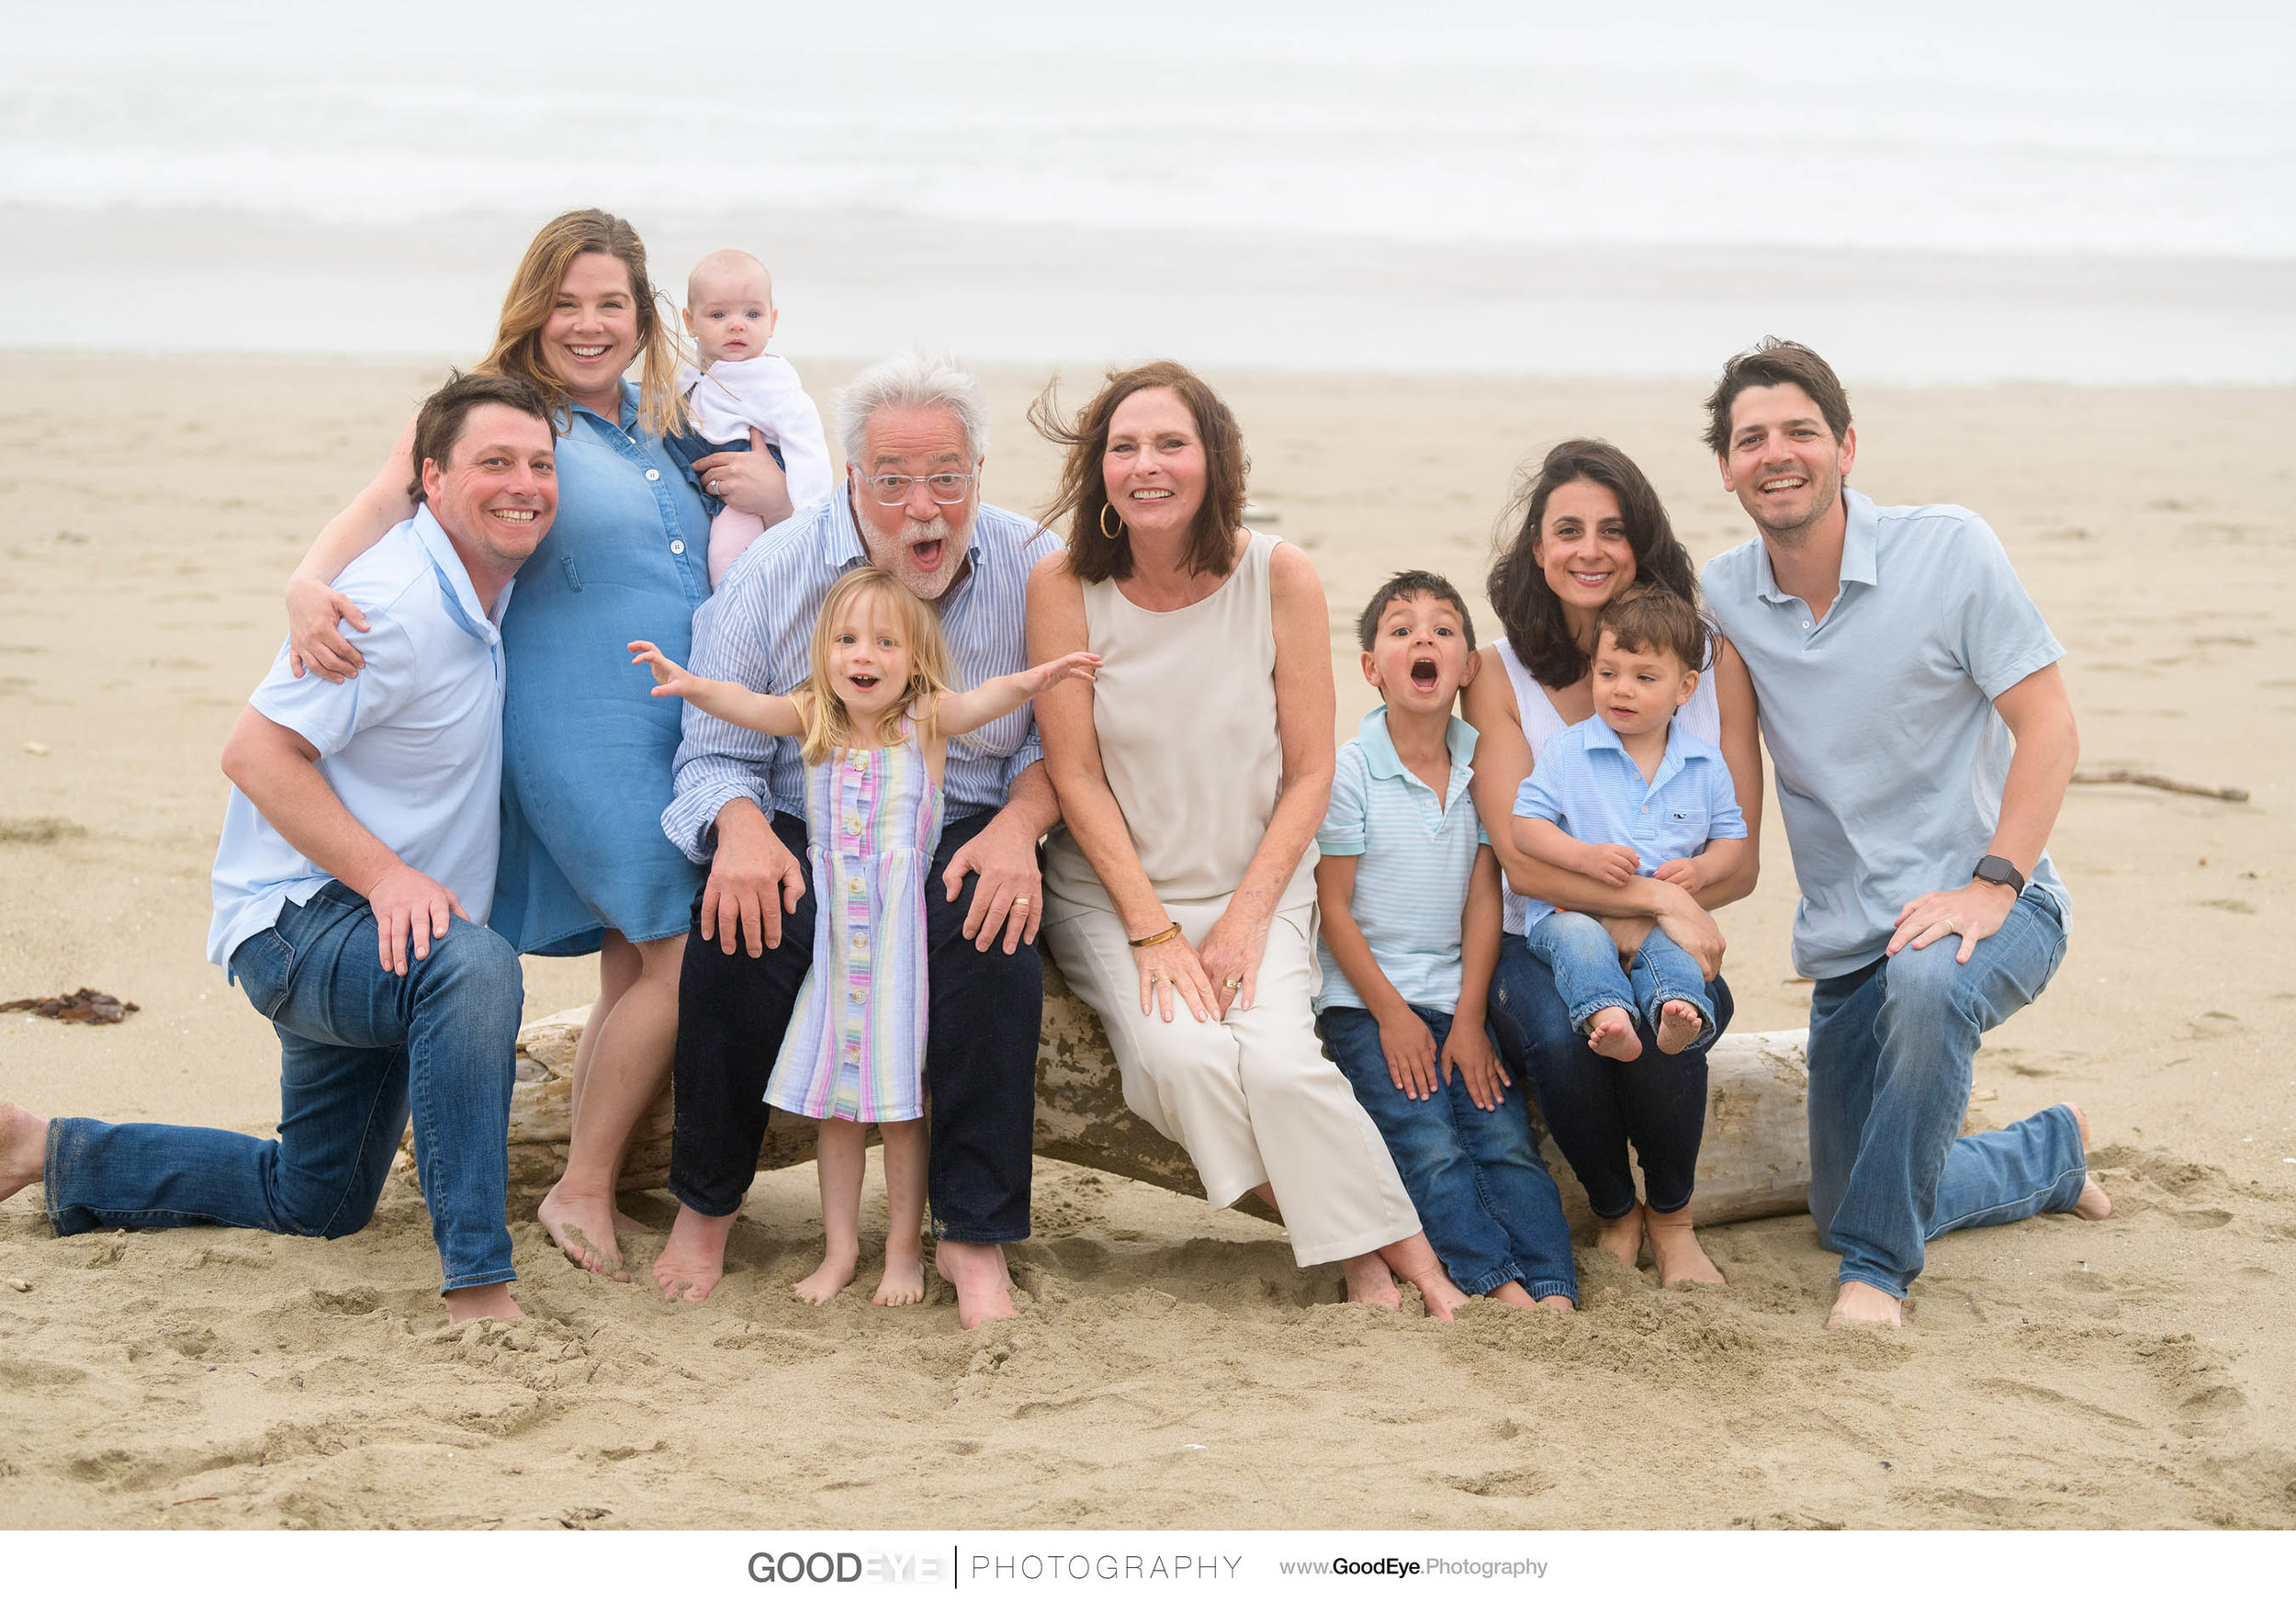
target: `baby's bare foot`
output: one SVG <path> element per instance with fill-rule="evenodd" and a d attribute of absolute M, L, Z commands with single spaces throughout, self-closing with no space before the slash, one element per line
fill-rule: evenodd
<path fill-rule="evenodd" d="M 1838 1298 L 1825 1326 L 1829 1330 L 1856 1326 L 1902 1326 L 1901 1300 L 1862 1281 L 1845 1280 L 1840 1283 Z"/>
<path fill-rule="evenodd" d="M 2077 1216 L 2088 1221 L 2099 1221 L 2110 1216 L 2112 1206 L 2110 1198 L 2094 1178 L 2085 1178 L 2084 1186 L 2072 1210 Z M 2085 1160 L 2091 1145 L 2089 1125 L 2081 1109 L 2076 1104 L 2068 1101 L 2063 1104 L 2075 1119 L 2081 1142 Z"/>
<path fill-rule="evenodd" d="M 793 1286 L 792 1292 L 797 1299 L 815 1305 L 826 1304 L 854 1279 L 857 1264 L 857 1253 L 826 1254 L 820 1267 Z"/>
<path fill-rule="evenodd" d="M 877 1306 L 906 1306 L 921 1303 L 924 1295 L 924 1271 L 921 1250 L 913 1248 L 904 1254 L 888 1247 L 884 1269 L 871 1301 Z"/>
<path fill-rule="evenodd" d="M 1576 1304 L 1570 1297 L 1557 1293 L 1537 1299 L 1536 1306 L 1542 1310 L 1570 1314 L 1576 1313 Z"/>
<path fill-rule="evenodd" d="M 1722 1285 L 1726 1279 L 1707 1257 L 1695 1236 L 1688 1206 L 1671 1214 L 1646 1212 L 1646 1228 L 1662 1290 L 1683 1283 Z"/>
<path fill-rule="evenodd" d="M 43 1179 L 48 1122 L 14 1104 L 0 1104 L 0 1201 Z"/>
<path fill-rule="evenodd" d="M 1633 1026 L 1631 1017 L 1624 1008 L 1613 1006 L 1603 1009 L 1592 1016 L 1587 1026 L 1589 1046 L 1595 1054 L 1614 1060 L 1631 1061 L 1638 1058 L 1643 1048 Z"/>
<path fill-rule="evenodd" d="M 1663 1055 L 1675 1055 L 1688 1048 L 1707 1025 L 1699 1010 L 1683 1000 L 1669 1000 L 1663 1005 L 1655 1032 L 1657 1049 Z"/>
<path fill-rule="evenodd" d="M 1644 1210 L 1638 1202 L 1630 1212 L 1617 1219 L 1600 1221 L 1596 1244 L 1631 1269 L 1638 1266 L 1644 1235 Z"/>

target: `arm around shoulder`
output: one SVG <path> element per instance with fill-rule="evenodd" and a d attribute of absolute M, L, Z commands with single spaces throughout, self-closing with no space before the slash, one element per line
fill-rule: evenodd
<path fill-rule="evenodd" d="M 298 678 L 308 667 L 337 683 L 364 667 L 364 655 L 337 627 L 341 621 L 364 633 L 369 626 L 363 612 L 331 586 L 350 562 L 377 544 L 388 530 L 414 514 L 414 504 L 408 490 L 414 478 L 412 450 L 415 423 L 411 417 L 382 468 L 345 508 L 327 523 L 291 575 L 286 588 L 291 670 Z"/>

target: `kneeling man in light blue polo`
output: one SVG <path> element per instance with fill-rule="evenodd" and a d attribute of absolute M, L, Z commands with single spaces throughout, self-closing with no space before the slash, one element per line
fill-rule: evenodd
<path fill-rule="evenodd" d="M 345 570 L 338 584 L 366 615 L 366 671 L 341 684 L 290 674 L 284 648 L 228 739 L 221 764 L 233 784 L 213 874 L 214 911 L 208 954 L 273 1023 L 282 1045 L 282 1113 L 276 1140 L 216 1130 L 39 1117 L 0 1106 L 0 1198 L 41 1179 L 54 1233 L 208 1224 L 338 1238 L 369 1221 L 411 1111 L 418 1173 L 442 1261 L 448 1318 L 518 1317 L 506 1215 L 508 1114 L 523 990 L 516 953 L 485 926 L 497 868 L 504 654 L 497 626 L 515 573 L 549 527 L 557 504 L 552 426 L 542 397 L 518 378 L 459 376 L 424 402 L 414 427 L 417 513 Z"/>
<path fill-rule="evenodd" d="M 1857 448 L 1846 396 L 1831 367 L 1806 346 L 1772 340 L 1731 360 L 1708 401 L 1708 444 L 1761 537 L 1713 558 L 1702 574 L 1707 607 L 1750 671 L 1801 892 L 1792 943 L 1795 970 L 1815 979 L 1808 1044 L 1811 1209 L 1823 1242 L 1842 1258 L 1830 1326 L 1900 1323 L 1900 1305 L 1938 1234 L 2057 1210 L 2101 1219 L 2110 1203 L 2086 1171 L 2087 1124 L 2077 1106 L 2059 1103 L 1998 1131 L 1961 1137 L 1979 1037 L 2041 993 L 2065 952 L 2070 899 L 2044 849 L 2077 757 L 2077 729 L 2056 662 L 2064 655 L 1988 526 L 1960 506 L 1879 507 L 1844 485 Z"/>

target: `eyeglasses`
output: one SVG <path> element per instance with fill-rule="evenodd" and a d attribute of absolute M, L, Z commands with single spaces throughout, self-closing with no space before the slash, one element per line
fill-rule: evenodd
<path fill-rule="evenodd" d="M 925 484 L 934 502 L 944 505 L 958 504 L 964 501 L 971 486 L 978 477 L 977 473 L 940 472 L 921 477 L 901 474 L 888 474 L 880 476 L 856 475 L 873 488 L 878 503 L 890 507 L 905 504 L 918 483 Z"/>

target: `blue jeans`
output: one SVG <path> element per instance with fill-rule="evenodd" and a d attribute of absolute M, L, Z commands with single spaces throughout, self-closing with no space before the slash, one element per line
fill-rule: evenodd
<path fill-rule="evenodd" d="M 1536 1299 L 1557 1294 L 1578 1300 L 1574 1262 L 1559 1192 L 1519 1111 L 1504 1105 L 1487 1112 L 1475 1105 L 1458 1074 L 1427 1100 L 1412 1100 L 1395 1087 L 1379 1044 L 1378 1021 L 1367 1009 L 1334 1007 L 1319 1014 L 1317 1031 L 1390 1151 L 1428 1239 L 1452 1281 L 1468 1295 L 1482 1295 L 1514 1280 Z M 1451 1015 L 1414 1006 L 1440 1054 L 1452 1024 Z"/>
<path fill-rule="evenodd" d="M 1616 942 L 1598 920 L 1584 914 L 1555 910 L 1532 927 L 1525 938 L 1530 949 L 1546 961 L 1569 1010 L 1572 1027 L 1583 1033 L 1592 1016 L 1606 1008 L 1618 1006 L 1657 1031 L 1664 1004 L 1681 999 L 1696 1009 L 1707 1025 L 1685 1050 L 1704 1052 L 1717 1035 L 1700 965 L 1659 929 L 1652 929 L 1623 972 Z"/>
<path fill-rule="evenodd" d="M 1956 962 L 1959 939 L 1945 938 L 1919 952 L 1909 947 L 1849 974 L 1816 981 L 1807 1048 L 1812 1178 L 1809 1207 L 1827 1248 L 1841 1253 L 1840 1280 L 1859 1280 L 1901 1299 L 1923 1268 L 1925 1241 L 1949 1230 L 2007 1222 L 2074 1206 L 2086 1181 L 2086 1159 L 2074 1117 L 2062 1104 L 2000 1130 L 1960 1138 L 1979 1037 L 2041 993 L 2061 962 L 2066 940 L 2059 914 L 2048 895 L 2030 888 L 2015 903 L 1999 931 L 1979 942 L 1966 965 Z"/>
<path fill-rule="evenodd" d="M 1644 1049 L 1638 1060 L 1622 1062 L 1595 1055 L 1573 1021 L 1549 963 L 1522 935 L 1504 935 L 1491 991 L 1491 1016 L 1493 1035 L 1512 1072 L 1531 1085 L 1544 1121 L 1602 1219 L 1617 1219 L 1630 1213 L 1638 1201 L 1630 1160 L 1640 1161 L 1644 1198 L 1655 1212 L 1674 1213 L 1691 1202 L 1706 1107 L 1707 1077 L 1705 1049 L 1697 1046 L 1672 1056 L 1659 1055 L 1648 1021 L 1637 1018 L 1637 1029 Z M 1719 976 L 1703 987 L 1696 1001 L 1717 1032 L 1728 1025 L 1734 1001 Z M 1615 945 L 1610 945 L 1611 965 L 1616 971 Z"/>
<path fill-rule="evenodd" d="M 332 881 L 301 908 L 285 904 L 275 928 L 247 938 L 231 954 L 229 970 L 253 1004 L 272 1020 L 282 1044 L 282 1111 L 276 1141 L 211 1129 L 59 1118 L 51 1122 L 44 1172 L 50 1224 L 59 1236 L 102 1229 L 223 1225 L 332 1239 L 357 1232 L 370 1220 L 411 1110 L 418 1173 L 449 1292 L 514 1280 L 506 1215 L 508 1119 L 523 987 L 517 954 L 501 936 L 459 919 L 403 978 L 379 965 L 377 925 L 364 898 Z"/>

